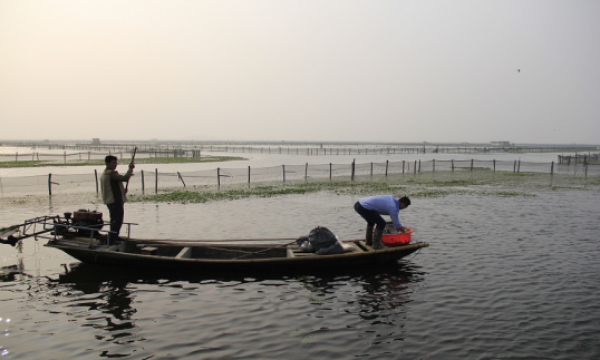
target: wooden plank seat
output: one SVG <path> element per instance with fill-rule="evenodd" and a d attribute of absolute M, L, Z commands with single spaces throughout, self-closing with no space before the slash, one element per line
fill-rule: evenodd
<path fill-rule="evenodd" d="M 186 258 L 190 258 L 192 253 L 192 248 L 190 247 L 184 247 L 176 256 L 177 259 Z"/>

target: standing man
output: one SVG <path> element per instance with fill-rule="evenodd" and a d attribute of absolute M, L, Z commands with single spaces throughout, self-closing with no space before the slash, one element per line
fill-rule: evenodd
<path fill-rule="evenodd" d="M 133 174 L 133 170 L 135 166 L 133 162 L 129 164 L 129 168 L 125 175 L 121 175 L 115 170 L 118 165 L 118 161 L 115 156 L 107 155 L 105 159 L 106 168 L 101 176 L 101 187 L 103 199 L 108 208 L 110 216 L 110 231 L 112 232 L 109 237 L 119 241 L 119 234 L 124 218 L 124 203 L 126 200 L 126 194 L 123 182 L 128 181 Z"/>
<path fill-rule="evenodd" d="M 398 232 L 403 233 L 407 231 L 406 227 L 402 226 L 399 220 L 399 211 L 408 207 L 411 203 L 409 198 L 405 196 L 400 198 L 390 195 L 381 195 L 362 198 L 354 206 L 356 212 L 367 221 L 366 238 L 366 244 L 373 247 L 376 251 L 384 247 L 381 243 L 382 236 L 387 222 L 380 215 L 389 215 Z M 373 229 L 375 223 L 376 225 L 375 232 L 373 237 Z"/>

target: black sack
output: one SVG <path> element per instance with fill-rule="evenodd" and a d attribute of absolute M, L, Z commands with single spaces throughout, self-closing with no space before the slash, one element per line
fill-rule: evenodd
<path fill-rule="evenodd" d="M 325 227 L 318 226 L 310 231 L 308 238 L 308 240 L 312 248 L 316 251 L 322 248 L 326 248 L 331 246 L 335 244 L 338 240 L 335 234 Z"/>

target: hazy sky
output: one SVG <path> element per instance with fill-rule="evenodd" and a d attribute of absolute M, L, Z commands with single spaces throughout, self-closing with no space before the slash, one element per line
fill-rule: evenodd
<path fill-rule="evenodd" d="M 483 142 L 502 140 L 520 143 L 600 144 L 600 0 L 407 1 L 303 0 L 138 0 L 95 1 L 77 0 L 0 0 L 0 139 L 166 139 L 391 141 L 410 142 Z"/>

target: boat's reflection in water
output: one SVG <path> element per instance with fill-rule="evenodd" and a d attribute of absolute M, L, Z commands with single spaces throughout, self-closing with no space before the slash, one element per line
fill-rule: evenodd
<path fill-rule="evenodd" d="M 12 290 L 27 299 L 28 307 L 36 310 L 34 319 L 54 325 L 56 333 L 69 334 L 74 340 L 71 351 L 96 352 L 104 356 L 141 356 L 147 357 L 182 356 L 191 353 L 208 351 L 213 358 L 235 357 L 239 353 L 251 358 L 259 356 L 259 349 L 252 349 L 257 341 L 283 349 L 314 341 L 327 344 L 341 351 L 360 353 L 361 349 L 353 349 L 357 339 L 368 339 L 373 343 L 392 336 L 394 341 L 406 337 L 403 330 L 414 292 L 426 276 L 413 263 L 402 261 L 385 267 L 338 269 L 333 272 L 322 270 L 280 273 L 258 272 L 183 272 L 114 267 L 77 263 L 66 265 L 61 273 L 47 277 L 27 275 L 16 268 L 6 269 L 0 281 L 19 287 Z M 52 343 L 52 338 L 40 338 L 40 345 Z M 36 325 L 23 322 L 24 327 L 34 329 Z M 173 343 L 180 343 L 180 350 L 173 351 Z M 76 342 L 87 344 L 78 349 Z"/>
<path fill-rule="evenodd" d="M 91 308 L 111 314 L 118 320 L 129 319 L 136 311 L 133 299 L 138 291 L 135 287 L 141 284 L 163 286 L 174 284 L 182 287 L 197 286 L 198 294 L 202 296 L 202 285 L 255 283 L 299 284 L 311 293 L 304 298 L 310 303 L 321 304 L 336 296 L 336 302 L 342 301 L 348 304 L 356 303 L 360 304 L 359 315 L 366 319 L 377 317 L 381 311 L 400 311 L 403 305 L 411 301 L 412 290 L 409 284 L 422 281 L 425 275 L 416 265 L 409 262 L 401 261 L 397 264 L 367 268 L 337 269 L 332 272 L 321 269 L 313 271 L 287 271 L 283 274 L 273 274 L 267 271 L 241 272 L 216 272 L 186 273 L 179 271 L 163 271 L 143 269 L 117 268 L 81 263 L 71 264 L 53 283 L 64 291 L 76 291 L 86 294 L 103 294 L 104 305 L 91 304 Z M 348 285 L 352 286 L 359 285 L 361 290 L 338 292 L 337 290 Z"/>

